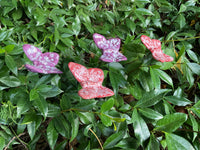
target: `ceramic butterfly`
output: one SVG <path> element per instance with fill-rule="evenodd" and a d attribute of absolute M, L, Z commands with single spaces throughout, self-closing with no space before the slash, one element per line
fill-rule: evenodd
<path fill-rule="evenodd" d="M 59 55 L 57 53 L 51 52 L 42 53 L 40 49 L 34 46 L 28 44 L 24 44 L 26 45 L 23 45 L 23 49 L 28 58 L 33 62 L 33 65 L 26 64 L 25 67 L 32 72 L 48 74 L 55 73 L 61 73 L 63 72 L 59 70 L 55 67 L 59 60 Z"/>
<path fill-rule="evenodd" d="M 169 62 L 173 61 L 173 57 L 172 57 L 168 55 L 164 54 L 161 48 L 161 42 L 158 40 L 154 39 L 150 39 L 148 36 L 142 35 L 141 38 L 141 40 L 146 47 L 151 51 L 153 57 L 157 60 L 161 62 Z"/>
<path fill-rule="evenodd" d="M 103 51 L 103 55 L 99 58 L 103 61 L 108 62 L 116 62 L 123 61 L 127 60 L 127 58 L 119 52 L 121 41 L 119 38 L 112 38 L 108 40 L 103 36 L 99 34 L 95 33 L 93 35 L 93 39 L 98 48 L 102 50 Z"/>
<path fill-rule="evenodd" d="M 108 88 L 107 88 L 103 86 L 102 87 L 102 83 L 104 78 L 104 74 L 102 70 L 98 68 L 92 68 L 88 69 L 85 67 L 79 64 L 72 62 L 71 61 L 68 65 L 69 68 L 72 73 L 76 79 L 81 85 L 82 87 L 82 89 L 78 91 L 79 96 L 83 98 L 83 99 L 87 99 L 98 98 L 106 97 L 114 95 L 114 92 Z"/>

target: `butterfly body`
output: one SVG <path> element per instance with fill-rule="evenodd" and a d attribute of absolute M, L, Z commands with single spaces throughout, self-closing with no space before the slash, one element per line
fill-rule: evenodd
<path fill-rule="evenodd" d="M 127 60 L 127 58 L 119 52 L 121 41 L 119 38 L 112 38 L 108 40 L 103 36 L 99 34 L 95 33 L 94 35 L 93 33 L 93 38 L 95 43 L 100 50 L 101 48 L 103 53 L 102 56 L 99 58 L 103 61 L 108 62 L 116 62 L 123 61 Z"/>
<path fill-rule="evenodd" d="M 79 83 L 81 84 L 82 88 L 78 93 L 83 99 L 88 99 L 105 97 L 114 95 L 113 91 L 103 86 L 102 85 L 103 80 L 104 78 L 104 74 L 102 70 L 98 68 L 92 68 L 88 69 L 85 67 L 81 65 L 76 63 L 70 62 L 68 65 L 70 70 Z"/>
<path fill-rule="evenodd" d="M 29 70 L 33 72 L 48 74 L 49 73 L 63 73 L 55 67 L 59 60 L 59 55 L 57 53 L 51 52 L 42 53 L 41 50 L 36 47 L 33 46 L 28 44 L 24 44 L 26 45 L 23 45 L 23 49 L 28 58 L 33 62 L 33 65 L 26 64 L 25 67 Z"/>
<path fill-rule="evenodd" d="M 173 61 L 173 57 L 172 57 L 168 55 L 164 54 L 161 48 L 161 42 L 158 40 L 154 39 L 150 39 L 148 36 L 142 35 L 141 38 L 141 40 L 146 47 L 151 51 L 153 57 L 157 60 L 161 62 L 169 62 Z"/>

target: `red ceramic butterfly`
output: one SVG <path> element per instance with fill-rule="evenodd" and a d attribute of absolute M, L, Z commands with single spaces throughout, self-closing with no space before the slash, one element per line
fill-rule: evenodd
<path fill-rule="evenodd" d="M 68 65 L 70 70 L 79 83 L 81 84 L 82 88 L 82 89 L 78 91 L 79 96 L 80 96 L 84 99 L 100 98 L 105 97 L 111 96 L 114 95 L 114 92 L 108 88 L 104 87 L 102 84 L 104 78 L 104 74 L 102 70 L 98 68 L 92 68 L 88 69 L 85 67 L 79 64 L 72 62 L 71 61 Z"/>
<path fill-rule="evenodd" d="M 48 74 L 53 73 L 61 73 L 63 72 L 59 70 L 54 66 L 58 63 L 59 59 L 59 54 L 52 52 L 50 52 L 42 53 L 40 49 L 34 46 L 28 44 L 24 44 L 23 47 L 23 49 L 28 58 L 33 62 L 33 65 L 26 64 L 25 67 L 29 70 L 33 72 L 40 73 Z"/>
<path fill-rule="evenodd" d="M 141 38 L 141 40 L 146 47 L 151 51 L 153 57 L 157 60 L 161 62 L 169 62 L 173 61 L 173 57 L 170 56 L 163 53 L 163 51 L 161 49 L 161 42 L 158 40 L 154 39 L 150 39 L 148 36 L 142 35 Z"/>

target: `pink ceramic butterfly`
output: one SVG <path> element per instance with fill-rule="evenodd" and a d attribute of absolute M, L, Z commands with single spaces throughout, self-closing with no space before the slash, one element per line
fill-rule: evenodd
<path fill-rule="evenodd" d="M 33 62 L 33 65 L 26 64 L 25 67 L 29 70 L 33 72 L 40 73 L 48 74 L 53 73 L 63 73 L 55 67 L 59 60 L 59 55 L 57 53 L 51 52 L 42 53 L 40 49 L 31 45 L 27 44 L 25 44 L 24 46 L 23 44 L 23 49 L 28 58 Z"/>
<path fill-rule="evenodd" d="M 150 50 L 152 54 L 155 59 L 161 62 L 169 62 L 173 61 L 173 57 L 170 56 L 163 53 L 163 51 L 161 49 L 161 42 L 158 40 L 154 39 L 150 39 L 148 36 L 142 35 L 141 38 L 141 40 L 146 47 Z"/>
<path fill-rule="evenodd" d="M 108 62 L 116 62 L 123 61 L 127 60 L 127 58 L 119 52 L 121 41 L 119 38 L 112 38 L 108 40 L 103 36 L 99 34 L 95 33 L 94 35 L 93 33 L 93 39 L 95 43 L 99 49 L 102 49 L 103 53 L 103 55 L 99 58 L 103 61 Z"/>
<path fill-rule="evenodd" d="M 104 87 L 102 84 L 104 78 L 104 74 L 102 70 L 98 68 L 92 68 L 88 69 L 85 67 L 79 64 L 72 62 L 71 61 L 68 65 L 70 70 L 79 83 L 81 84 L 82 88 L 82 89 L 78 91 L 79 96 L 83 98 L 83 99 L 87 99 L 98 98 L 106 97 L 114 95 L 113 91 L 108 88 Z"/>

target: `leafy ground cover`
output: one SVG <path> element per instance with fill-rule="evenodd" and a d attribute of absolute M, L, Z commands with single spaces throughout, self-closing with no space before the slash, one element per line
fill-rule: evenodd
<path fill-rule="evenodd" d="M 134 149 L 157 150 L 163 149 L 174 150 L 200 150 L 200 145 L 200 99 L 200 82 L 199 48 L 200 42 L 200 3 L 196 0 L 179 1 L 173 0 L 108 0 L 104 1 L 98 0 L 49 0 L 45 1 L 41 0 L 0 0 L 0 7 L 0 135 L 0 149 L 32 149 L 53 149 L 57 150 L 72 149 L 114 149 Z M 104 72 L 104 80 L 103 85 L 113 90 L 115 95 L 111 97 L 85 100 L 80 98 L 77 93 L 81 87 L 68 68 L 68 62 L 75 62 L 90 68 L 101 68 Z M 23 64 L 32 64 L 24 53 L 22 48 L 24 44 L 30 44 L 40 48 L 44 52 L 57 52 L 60 56 L 58 67 L 64 74 L 40 74 L 27 71 Z M 108 38 L 117 37 L 121 39 L 121 45 L 120 52 L 127 57 L 127 61 L 123 61 L 116 63 L 107 63 L 100 60 L 102 52 L 95 44 L 92 37 L 95 32 L 101 34 Z M 161 63 L 153 58 L 151 53 L 142 43 L 140 39 L 141 35 L 146 35 L 152 38 L 161 40 L 163 52 L 173 57 L 174 61 Z"/>

